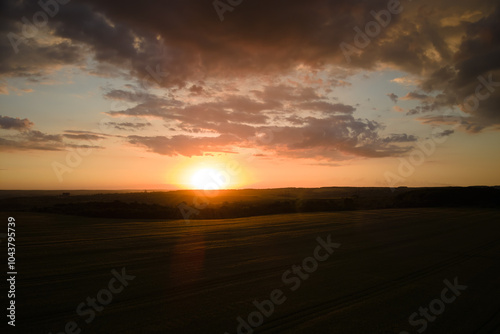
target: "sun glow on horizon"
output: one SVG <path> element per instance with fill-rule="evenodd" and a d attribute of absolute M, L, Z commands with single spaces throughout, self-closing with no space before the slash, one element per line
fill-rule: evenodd
<path fill-rule="evenodd" d="M 194 189 L 211 190 L 216 190 L 228 188 L 230 184 L 231 179 L 230 175 L 226 172 L 213 168 L 201 168 L 196 171 L 192 176 L 190 180 L 190 184 Z"/>
<path fill-rule="evenodd" d="M 184 159 L 181 163 L 169 167 L 166 176 L 166 183 L 176 185 L 179 189 L 194 190 L 213 190 L 236 189 L 246 187 L 255 183 L 256 179 L 253 175 L 253 170 L 246 164 L 247 160 L 240 161 L 231 157 L 211 157 L 193 157 L 188 159 Z"/>

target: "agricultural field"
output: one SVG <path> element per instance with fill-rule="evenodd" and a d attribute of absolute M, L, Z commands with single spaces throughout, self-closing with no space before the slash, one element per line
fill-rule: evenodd
<path fill-rule="evenodd" d="M 33 212 L 3 212 L 3 216 L 13 216 L 16 221 L 17 272 L 16 293 L 18 331 L 25 333 L 136 333 L 374 333 L 497 333 L 500 329 L 500 302 L 498 298 L 498 283 L 500 279 L 500 211 L 486 208 L 393 208 L 389 209 L 284 214 L 219 220 L 154 220 L 93 218 Z"/>

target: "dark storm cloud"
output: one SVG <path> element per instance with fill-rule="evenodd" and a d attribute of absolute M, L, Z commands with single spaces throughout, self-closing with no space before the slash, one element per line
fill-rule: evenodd
<path fill-rule="evenodd" d="M 10 117 L 6 116 L 1 116 L 0 114 L 0 128 L 3 129 L 12 129 L 20 131 L 27 130 L 31 128 L 34 124 L 34 123 L 30 121 L 26 118 L 23 119 Z"/>
<path fill-rule="evenodd" d="M 500 91 L 495 84 L 488 85 L 495 90 L 486 91 L 486 87 L 482 87 L 482 94 L 489 96 L 472 109 L 464 105 L 470 97 L 474 95 L 482 77 L 485 81 L 489 81 L 488 76 L 493 75 L 493 82 L 500 82 L 500 8 L 498 2 L 488 0 L 471 3 L 467 1 L 444 1 L 424 1 L 407 5 L 405 11 L 401 14 L 404 19 L 389 27 L 385 37 L 374 39 L 358 57 L 353 57 L 353 64 L 362 67 L 378 62 L 388 63 L 403 71 L 419 76 L 421 80 L 420 89 L 427 93 L 435 92 L 442 96 L 438 102 L 430 102 L 421 94 L 410 93 L 405 99 L 420 99 L 424 104 L 409 111 L 411 115 L 459 107 L 471 115 L 463 129 L 473 132 L 488 128 L 497 129 L 500 124 L 500 117 L 497 111 L 500 104 Z M 474 100 L 468 102 L 473 105 Z"/>
<path fill-rule="evenodd" d="M 449 107 L 457 105 L 470 116 L 463 123 L 463 129 L 470 132 L 478 132 L 490 126 L 497 130 L 500 123 L 500 115 L 498 111 L 500 104 L 500 55 L 500 8 L 497 3 L 496 9 L 486 16 L 473 23 L 465 22 L 461 23 L 465 32 L 459 45 L 459 49 L 453 56 L 453 61 L 440 67 L 430 74 L 422 83 L 422 88 L 427 91 L 436 90 L 441 90 L 446 99 L 445 105 Z"/>
<path fill-rule="evenodd" d="M 411 135 L 392 135 L 389 139 L 380 137 L 378 133 L 384 125 L 368 120 L 359 120 L 353 116 L 355 107 L 327 100 L 313 87 L 266 82 L 263 87 L 254 89 L 249 96 L 237 95 L 241 88 L 238 84 L 216 90 L 207 82 L 256 78 L 289 74 L 302 65 L 316 70 L 327 69 L 328 65 L 340 66 L 353 71 L 357 69 L 375 69 L 382 64 L 422 78 L 419 89 L 428 95 L 412 92 L 404 98 L 419 100 L 421 104 L 407 112 L 412 115 L 436 112 L 461 105 L 470 117 L 460 123 L 466 131 L 476 132 L 500 124 L 500 88 L 492 84 L 479 90 L 483 95 L 490 94 L 475 108 L 467 110 L 463 105 L 467 98 L 474 95 L 481 75 L 487 81 L 500 82 L 500 13 L 497 2 L 488 0 L 474 2 L 459 0 L 404 2 L 401 14 L 392 16 L 390 25 L 382 30 L 347 63 L 339 46 L 341 42 L 352 43 L 356 33 L 353 29 L 374 20 L 371 12 L 387 8 L 388 0 L 363 1 L 359 0 L 266 1 L 262 0 L 244 1 L 221 22 L 210 1 L 182 0 L 155 2 L 80 0 L 60 7 L 60 12 L 49 20 L 48 28 L 54 38 L 49 46 L 34 37 L 20 44 L 17 56 L 6 37 L 0 43 L 0 74 L 11 76 L 39 76 L 49 69 L 68 64 L 82 65 L 82 60 L 91 55 L 100 65 L 121 68 L 138 81 L 136 89 L 106 91 L 105 98 L 127 102 L 121 111 L 113 110 L 107 114 L 161 118 L 168 127 L 190 133 L 209 133 L 216 137 L 198 137 L 189 135 L 150 137 L 129 137 L 130 142 L 161 154 L 197 155 L 206 150 L 223 149 L 233 145 L 244 145 L 248 138 L 265 129 L 278 130 L 272 143 L 254 145 L 290 156 L 339 158 L 339 153 L 370 157 L 396 155 L 407 150 L 401 143 L 413 141 Z M 39 9 L 37 2 L 9 1 L 1 15 L 0 32 L 4 35 L 9 32 L 21 33 L 20 17 L 29 16 Z M 155 84 L 168 89 L 169 93 L 180 88 L 195 99 L 201 96 L 210 97 L 209 101 L 178 100 L 176 96 L 158 97 L 147 90 Z M 478 11 L 481 17 L 470 21 L 461 18 L 471 10 Z M 327 78 L 333 87 L 350 85 L 339 78 Z M 304 117 L 299 111 L 322 112 L 314 117 Z M 284 124 L 275 123 L 274 119 L 285 120 Z M 393 94 L 388 96 L 396 103 L 397 97 Z"/>
<path fill-rule="evenodd" d="M 130 1 L 87 1 L 103 12 L 115 22 L 130 22 L 137 30 L 161 35 L 167 46 L 168 59 L 162 63 L 162 69 L 179 78 L 200 71 L 208 75 L 262 73 L 287 70 L 299 64 L 315 66 L 330 62 L 341 54 L 339 47 L 340 42 L 352 40 L 354 33 L 352 28 L 373 19 L 370 15 L 369 11 L 387 7 L 387 1 L 372 1 L 368 4 L 362 1 L 333 1 L 315 0 L 306 2 L 282 0 L 271 2 L 260 0 L 244 2 L 221 23 L 211 1 L 179 0 L 155 4 L 150 6 Z"/>
<path fill-rule="evenodd" d="M 128 67 L 134 75 L 142 79 L 148 75 L 151 82 L 156 82 L 163 86 L 184 85 L 188 79 L 205 76 L 216 77 L 287 71 L 301 64 L 317 67 L 341 59 L 340 42 L 352 40 L 354 34 L 353 27 L 373 19 L 369 11 L 386 8 L 387 4 L 385 0 L 372 1 L 368 4 L 361 1 L 344 0 L 336 1 L 315 0 L 306 2 L 278 0 L 271 4 L 267 1 L 258 0 L 244 3 L 222 23 L 218 18 L 211 1 L 181 0 L 164 2 L 138 3 L 134 1 L 89 1 L 71 2 L 59 8 L 59 12 L 48 23 L 55 35 L 67 39 L 59 48 L 58 63 L 77 61 L 77 46 L 85 45 L 94 55 L 96 60 Z M 36 3 L 10 1 L 4 16 L 8 20 L 2 31 L 21 33 L 20 17 L 29 16 L 41 9 Z M 5 43 L 5 51 L 12 51 L 11 47 Z"/>
<path fill-rule="evenodd" d="M 141 79 L 148 75 L 150 80 L 165 86 L 182 85 L 196 77 L 215 77 L 287 71 L 303 64 L 319 68 L 326 64 L 347 65 L 339 46 L 341 42 L 353 43 L 356 33 L 354 27 L 365 28 L 366 23 L 374 20 L 372 13 L 387 9 L 387 0 L 365 1 L 353 0 L 272 1 L 257 0 L 245 2 L 228 14 L 224 22 L 220 22 L 211 1 L 179 0 L 164 2 L 137 3 L 136 1 L 98 0 L 80 0 L 59 6 L 59 11 L 48 23 L 55 35 L 66 39 L 56 53 L 59 62 L 75 61 L 73 49 L 78 45 L 84 45 L 91 50 L 98 61 L 116 64 L 128 68 Z M 382 61 L 396 66 L 413 73 L 423 74 L 454 66 L 454 58 L 459 60 L 458 66 L 469 73 L 490 71 L 497 52 L 492 52 L 498 30 L 498 13 L 474 23 L 462 22 L 455 27 L 443 26 L 441 20 L 465 13 L 473 9 L 482 11 L 485 15 L 491 13 L 495 2 L 486 0 L 476 2 L 473 7 L 468 1 L 427 1 L 401 4 L 402 14 L 392 15 L 390 24 L 380 32 L 353 62 L 353 66 L 369 68 Z M 5 20 L 1 31 L 21 32 L 20 18 L 41 10 L 37 3 L 8 1 L 2 16 Z M 465 29 L 466 36 L 458 52 L 454 55 L 446 41 L 448 37 L 458 34 Z M 486 28 L 493 34 L 491 40 L 478 40 Z M 473 62 L 468 55 L 480 53 L 485 62 Z"/>
<path fill-rule="evenodd" d="M 33 80 L 44 75 L 48 69 L 54 68 L 64 65 L 72 65 L 82 63 L 85 52 L 81 45 L 74 44 L 70 41 L 62 40 L 57 40 L 50 44 L 42 43 L 40 39 L 45 34 L 44 30 L 32 25 L 30 26 L 24 24 L 22 20 L 23 17 L 31 19 L 35 13 L 41 9 L 34 1 L 5 1 L 2 5 L 2 10 L 0 10 L 0 45 L 0 75 L 11 77 L 24 77 Z"/>

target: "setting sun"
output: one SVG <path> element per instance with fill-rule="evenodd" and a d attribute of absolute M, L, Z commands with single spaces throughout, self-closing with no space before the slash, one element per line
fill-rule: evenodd
<path fill-rule="evenodd" d="M 191 180 L 191 186 L 196 189 L 211 190 L 217 190 L 227 188 L 230 184 L 230 177 L 228 173 L 216 169 L 210 168 L 203 168 L 198 170 L 192 175 Z"/>
<path fill-rule="evenodd" d="M 257 180 L 253 175 L 252 169 L 248 167 L 248 158 L 241 161 L 229 157 L 217 156 L 219 157 L 206 156 L 204 157 L 193 157 L 188 159 L 184 159 L 181 163 L 168 167 L 165 171 L 165 182 L 174 186 L 178 189 L 215 190 L 230 189 L 236 189 L 255 184 Z"/>

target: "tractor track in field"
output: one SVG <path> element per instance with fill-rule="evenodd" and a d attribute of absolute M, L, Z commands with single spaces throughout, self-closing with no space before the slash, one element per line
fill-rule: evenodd
<path fill-rule="evenodd" d="M 284 330 L 293 328 L 312 319 L 336 312 L 341 309 L 375 296 L 379 295 L 396 287 L 400 287 L 451 266 L 462 262 L 485 250 L 491 249 L 500 243 L 498 239 L 470 249 L 463 253 L 418 270 L 398 278 L 389 282 L 384 282 L 368 288 L 357 291 L 347 295 L 329 300 L 307 308 L 265 321 L 264 324 L 254 330 L 255 333 L 270 333 L 283 332 Z M 500 316 L 500 314 L 496 314 L 493 318 Z"/>

